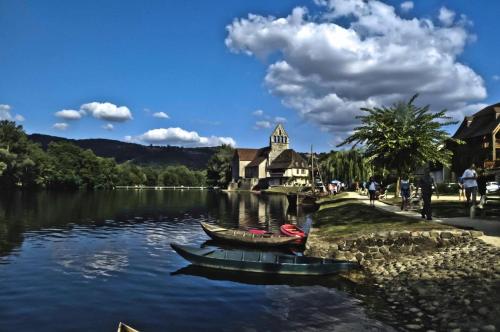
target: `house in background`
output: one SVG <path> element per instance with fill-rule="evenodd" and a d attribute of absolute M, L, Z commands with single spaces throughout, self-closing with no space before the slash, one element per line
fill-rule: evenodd
<path fill-rule="evenodd" d="M 453 152 L 452 169 L 455 174 L 461 175 L 466 168 L 475 163 L 477 167 L 486 169 L 486 173 L 500 181 L 500 102 L 489 106 L 472 115 L 465 118 L 453 136 L 453 138 L 459 139 L 465 142 L 465 144 L 451 144 L 450 148 Z"/>
<path fill-rule="evenodd" d="M 232 162 L 232 182 L 228 189 L 253 189 L 258 186 L 260 188 L 266 188 L 270 186 L 302 186 L 309 185 L 309 175 L 308 164 L 300 154 L 289 148 L 290 140 L 287 133 L 281 124 L 278 124 L 270 136 L 269 141 L 269 146 L 264 148 L 256 149 L 241 148 L 235 149 Z"/>

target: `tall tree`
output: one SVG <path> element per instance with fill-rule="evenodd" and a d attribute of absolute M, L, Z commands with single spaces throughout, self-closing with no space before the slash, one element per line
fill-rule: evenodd
<path fill-rule="evenodd" d="M 6 120 L 0 121 L 0 186 L 9 187 L 19 185 L 23 185 L 27 177 L 29 172 L 33 171 L 35 164 L 30 155 L 30 149 L 34 143 L 29 141 L 22 127 L 14 122 Z"/>
<path fill-rule="evenodd" d="M 222 145 L 214 155 L 209 159 L 207 167 L 207 181 L 209 185 L 217 186 L 222 187 L 227 187 L 227 186 L 231 180 L 231 163 L 234 151 L 234 149 L 229 145 Z"/>
<path fill-rule="evenodd" d="M 365 146 L 365 154 L 378 166 L 395 171 L 398 176 L 410 172 L 427 163 L 439 163 L 449 166 L 451 158 L 451 152 L 445 148 L 445 141 L 451 139 L 443 127 L 457 123 L 446 115 L 446 109 L 432 114 L 429 105 L 422 107 L 415 106 L 414 102 L 418 95 L 414 95 L 408 102 L 399 102 L 389 107 L 361 108 L 368 115 L 358 116 L 362 124 L 355 129 L 354 133 L 337 146 L 349 144 L 361 144 Z"/>
<path fill-rule="evenodd" d="M 357 149 L 352 149 L 345 151 L 332 151 L 321 158 L 320 163 L 321 168 L 325 175 L 327 180 L 340 180 L 348 184 L 351 184 L 356 181 L 360 181 L 361 182 L 368 179 L 373 173 L 373 168 L 370 163 L 368 158 L 363 155 L 363 152 Z"/>

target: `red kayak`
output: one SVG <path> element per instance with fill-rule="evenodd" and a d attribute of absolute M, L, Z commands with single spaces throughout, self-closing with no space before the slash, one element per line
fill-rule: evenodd
<path fill-rule="evenodd" d="M 285 235 L 293 237 L 297 237 L 299 238 L 297 242 L 302 242 L 306 237 L 306 233 L 295 225 L 291 224 L 285 224 L 280 227 L 281 232 Z"/>
<path fill-rule="evenodd" d="M 264 230 L 258 229 L 249 229 L 248 232 L 252 234 L 256 234 L 260 235 L 268 233 L 269 232 Z"/>

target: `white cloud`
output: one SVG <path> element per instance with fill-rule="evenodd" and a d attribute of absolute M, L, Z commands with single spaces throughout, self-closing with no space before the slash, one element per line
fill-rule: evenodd
<path fill-rule="evenodd" d="M 414 3 L 411 1 L 406 1 L 402 3 L 401 2 L 400 6 L 403 12 L 407 12 L 411 11 L 414 7 Z"/>
<path fill-rule="evenodd" d="M 67 129 L 70 126 L 66 123 L 55 123 L 54 125 L 53 123 L 53 128 L 59 130 L 63 131 Z"/>
<path fill-rule="evenodd" d="M 169 115 L 164 112 L 155 112 L 153 115 L 153 117 L 158 118 L 165 119 L 169 119 L 170 117 Z"/>
<path fill-rule="evenodd" d="M 128 142 L 133 142 L 135 141 L 133 137 L 130 135 L 126 135 L 124 138 L 125 141 Z"/>
<path fill-rule="evenodd" d="M 16 114 L 16 116 L 14 118 L 15 121 L 20 122 L 26 121 L 25 120 L 24 116 L 20 115 L 21 114 Z"/>
<path fill-rule="evenodd" d="M 271 122 L 266 120 L 261 120 L 263 121 L 256 121 L 254 128 L 255 129 L 262 129 L 271 128 Z"/>
<path fill-rule="evenodd" d="M 75 110 L 68 109 L 64 109 L 55 113 L 55 116 L 61 118 L 65 120 L 78 120 L 82 118 L 85 114 L 86 113 L 82 110 L 79 111 Z"/>
<path fill-rule="evenodd" d="M 17 114 L 14 116 L 12 116 L 11 112 L 12 108 L 10 105 L 4 104 L 0 104 L 0 120 L 7 120 L 11 121 L 13 120 L 18 122 L 22 122 L 26 120 L 25 119 L 22 115 L 18 114 Z"/>
<path fill-rule="evenodd" d="M 494 81 L 499 81 L 500 79 L 500 75 L 493 75 L 492 78 Z"/>
<path fill-rule="evenodd" d="M 252 114 L 255 116 L 262 116 L 264 113 L 264 111 L 259 109 L 259 110 L 254 111 Z"/>
<path fill-rule="evenodd" d="M 164 144 L 186 146 L 218 146 L 224 144 L 235 146 L 236 144 L 235 140 L 230 137 L 220 137 L 214 136 L 206 137 L 200 136 L 196 131 L 187 131 L 178 127 L 171 127 L 169 128 L 162 128 L 150 130 L 137 137 L 140 141 L 153 144 Z"/>
<path fill-rule="evenodd" d="M 287 122 L 287 119 L 283 117 L 278 116 L 274 118 L 274 122 L 277 124 L 278 123 L 283 123 Z"/>
<path fill-rule="evenodd" d="M 101 103 L 99 102 L 94 102 L 81 105 L 80 110 L 90 113 L 94 117 L 98 119 L 114 122 L 123 122 L 132 119 L 132 114 L 128 107 L 124 106 L 118 106 L 108 102 Z"/>
<path fill-rule="evenodd" d="M 109 123 L 107 124 L 102 126 L 103 129 L 110 131 L 112 131 L 114 128 L 113 124 Z"/>
<path fill-rule="evenodd" d="M 408 100 L 414 93 L 419 93 L 418 104 L 430 104 L 433 110 L 447 109 L 455 111 L 484 99 L 487 95 L 483 79 L 468 66 L 458 62 L 457 58 L 462 52 L 470 37 L 462 21 L 448 26 L 441 26 L 426 18 L 405 19 L 397 15 L 394 7 L 375 0 L 370 1 L 356 0 L 315 0 L 317 4 L 325 6 L 325 13 L 318 22 L 308 16 L 306 8 L 296 7 L 289 16 L 280 18 L 262 16 L 250 14 L 248 18 L 236 19 L 227 28 L 226 46 L 234 53 L 243 53 L 265 59 L 270 55 L 276 60 L 268 66 L 265 83 L 271 93 L 281 98 L 284 105 L 296 110 L 300 116 L 319 125 L 321 129 L 333 132 L 340 136 L 349 132 L 359 121 L 354 117 L 360 114 L 360 107 L 371 107 L 391 104 L 401 99 Z M 337 18 L 343 23 L 336 23 Z"/>
<path fill-rule="evenodd" d="M 445 26 L 451 26 L 453 23 L 455 16 L 455 12 L 446 8 L 447 7 L 441 7 L 439 12 L 439 16 L 438 17 L 440 22 Z"/>

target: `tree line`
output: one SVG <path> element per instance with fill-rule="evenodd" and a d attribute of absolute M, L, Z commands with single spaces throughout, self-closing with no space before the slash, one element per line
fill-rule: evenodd
<path fill-rule="evenodd" d="M 104 158 L 96 156 L 91 149 L 85 150 L 69 142 L 51 142 L 45 152 L 38 144 L 29 140 L 22 126 L 11 121 L 5 120 L 0 122 L 0 188 L 29 188 L 68 189 L 110 189 L 120 185 L 144 185 L 155 186 L 159 185 L 172 186 L 207 186 L 207 170 L 192 170 L 184 166 L 141 166 L 128 162 L 117 164 L 113 158 Z"/>

